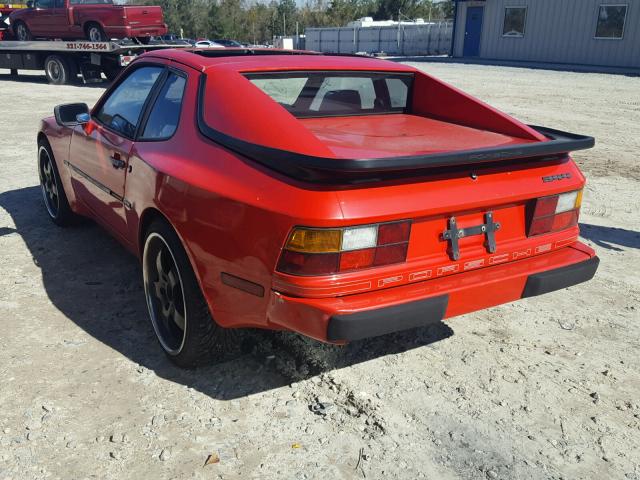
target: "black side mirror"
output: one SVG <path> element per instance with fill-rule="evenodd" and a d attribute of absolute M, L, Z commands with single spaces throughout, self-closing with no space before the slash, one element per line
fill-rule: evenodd
<path fill-rule="evenodd" d="M 26 3 L 27 8 L 34 8 L 34 1 L 32 0 L 28 0 Z"/>
<path fill-rule="evenodd" d="M 89 108 L 87 104 L 83 103 L 74 103 L 68 104 L 59 105 L 54 108 L 54 113 L 56 121 L 60 126 L 72 127 L 85 122 L 86 117 L 82 117 L 82 121 L 78 117 L 84 114 L 89 115 Z"/>

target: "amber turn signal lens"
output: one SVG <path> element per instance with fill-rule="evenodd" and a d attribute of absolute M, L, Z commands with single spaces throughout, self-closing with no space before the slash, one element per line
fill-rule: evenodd
<path fill-rule="evenodd" d="M 575 209 L 580 209 L 581 207 L 582 200 L 583 196 L 583 189 L 579 190 L 575 201 Z"/>
<path fill-rule="evenodd" d="M 340 251 L 342 235 L 342 230 L 297 228 L 293 230 L 285 247 L 287 250 L 306 253 L 331 253 Z"/>
<path fill-rule="evenodd" d="M 279 260 L 277 267 L 279 272 L 295 275 L 326 275 L 406 262 L 411 226 L 411 220 L 393 222 L 329 229 L 301 227 L 295 227 L 289 236 Z"/>

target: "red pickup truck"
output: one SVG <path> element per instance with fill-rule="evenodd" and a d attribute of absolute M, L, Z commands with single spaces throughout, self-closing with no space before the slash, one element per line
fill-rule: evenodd
<path fill-rule="evenodd" d="M 85 38 L 92 41 L 105 41 L 112 38 L 136 38 L 145 43 L 153 36 L 165 35 L 168 29 L 164 22 L 161 6 L 134 6 L 114 5 L 112 0 L 37 0 L 27 2 L 28 8 L 13 12 L 10 16 L 12 34 L 17 40 L 26 41 L 38 37 L 70 39 Z"/>

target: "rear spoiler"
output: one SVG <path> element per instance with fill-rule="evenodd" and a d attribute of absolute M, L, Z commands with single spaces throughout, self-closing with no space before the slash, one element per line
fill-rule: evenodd
<path fill-rule="evenodd" d="M 224 147 L 248 158 L 272 170 L 294 179 L 307 182 L 327 184 L 363 182 L 377 180 L 387 177 L 403 177 L 424 174 L 429 170 L 447 167 L 478 166 L 498 161 L 525 159 L 532 161 L 549 161 L 565 156 L 570 152 L 592 148 L 595 144 L 595 138 L 537 126 L 530 126 L 549 140 L 531 143 L 432 154 L 366 159 L 353 159 L 318 157 L 251 143 L 226 134 L 208 126 L 204 119 L 204 83 L 201 79 L 199 92 L 197 121 L 200 132 L 207 138 Z"/>

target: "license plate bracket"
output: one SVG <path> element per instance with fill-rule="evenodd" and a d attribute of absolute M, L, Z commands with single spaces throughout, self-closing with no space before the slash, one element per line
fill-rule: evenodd
<path fill-rule="evenodd" d="M 493 212 L 485 212 L 485 223 L 471 227 L 459 228 L 455 216 L 450 217 L 449 222 L 449 229 L 444 231 L 442 235 L 442 239 L 449 242 L 449 254 L 452 260 L 458 260 L 460 256 L 459 240 L 466 237 L 478 235 L 486 235 L 485 245 L 489 253 L 495 253 L 496 249 L 495 233 L 501 226 L 499 222 L 493 222 Z"/>

